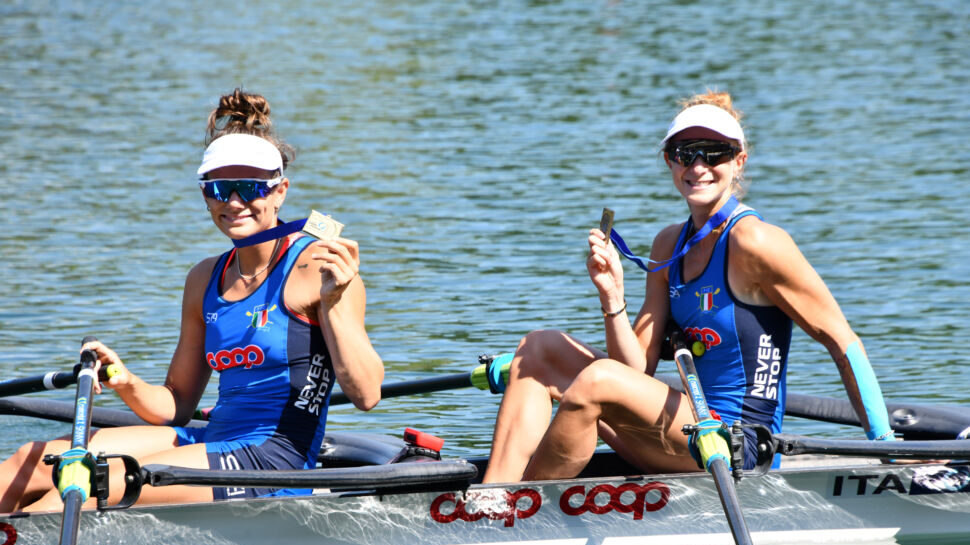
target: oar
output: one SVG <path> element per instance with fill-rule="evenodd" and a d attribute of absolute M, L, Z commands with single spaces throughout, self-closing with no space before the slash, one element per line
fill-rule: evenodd
<path fill-rule="evenodd" d="M 691 352 L 687 350 L 682 331 L 672 321 L 668 327 L 668 333 L 674 352 L 674 359 L 677 365 L 693 415 L 698 423 L 698 432 L 696 443 L 707 470 L 712 474 L 734 540 L 737 545 L 751 545 L 752 540 L 745 521 L 728 464 L 730 457 L 730 449 L 726 441 L 717 430 L 721 426 L 720 422 L 713 419 L 696 372 Z"/>
<path fill-rule="evenodd" d="M 920 404 L 886 402 L 894 431 L 907 440 L 962 439 L 970 437 L 970 412 L 961 407 L 935 406 Z M 386 383 L 382 387 L 382 398 L 387 399 L 396 397 L 472 387 L 487 390 L 491 389 L 487 376 L 501 372 L 501 384 L 507 383 L 508 370 L 513 354 L 506 353 L 494 356 L 479 356 L 479 364 L 472 372 L 452 374 L 424 379 Z M 785 416 L 856 426 L 862 426 L 857 415 L 848 400 L 788 392 L 786 399 Z M 676 390 L 683 391 L 680 377 L 676 375 L 658 375 L 654 376 Z M 0 414 L 25 414 L 31 416 L 46 417 L 42 414 L 34 414 L 15 408 L 8 408 L 0 399 Z M 331 405 L 336 405 L 349 403 L 347 396 L 338 390 L 332 394 Z"/>
<path fill-rule="evenodd" d="M 141 468 L 143 482 L 152 486 L 183 485 L 288 488 L 373 489 L 400 488 L 410 486 L 423 486 L 462 483 L 466 485 L 478 475 L 476 466 L 464 460 L 407 463 L 341 468 L 286 470 L 210 470 L 161 465 L 148 465 Z"/>
<path fill-rule="evenodd" d="M 484 390 L 492 389 L 494 394 L 504 390 L 504 385 L 508 380 L 508 374 L 509 364 L 514 354 L 508 353 L 495 356 L 479 355 L 479 365 L 470 372 L 452 374 L 431 378 L 382 384 L 380 396 L 384 399 L 409 395 L 472 387 Z M 349 403 L 349 398 L 341 391 L 336 391 L 331 395 L 330 405 L 336 405 Z"/>
<path fill-rule="evenodd" d="M 78 376 L 82 368 L 82 363 L 77 363 L 71 371 L 53 371 L 40 375 L 0 381 L 0 397 L 14 396 L 48 390 L 64 388 L 78 383 Z M 99 379 L 105 381 L 116 373 L 117 366 L 111 365 L 100 369 L 99 374 Z"/>
<path fill-rule="evenodd" d="M 875 441 L 867 440 L 823 439 L 787 434 L 773 434 L 772 439 L 775 451 L 787 456 L 810 454 L 837 455 L 900 459 L 970 459 L 970 441 L 962 439 L 926 441 Z"/>
<path fill-rule="evenodd" d="M 87 449 L 89 439 L 93 389 L 97 377 L 94 371 L 97 357 L 92 350 L 83 350 L 80 357 L 80 370 L 77 375 L 77 390 L 75 403 L 73 431 L 71 441 L 71 448 L 59 457 L 57 466 L 58 486 L 64 505 L 60 541 L 61 545 L 76 545 L 82 506 L 91 493 L 91 474 L 93 470 L 93 462 L 91 454 Z M 97 340 L 90 336 L 83 339 L 82 344 Z"/>

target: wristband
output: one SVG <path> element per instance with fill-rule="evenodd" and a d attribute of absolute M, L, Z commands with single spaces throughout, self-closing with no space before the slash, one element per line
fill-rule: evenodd
<path fill-rule="evenodd" d="M 627 307 L 627 304 L 624 298 L 623 307 L 618 310 L 614 312 L 609 312 L 605 310 L 606 309 L 601 307 L 604 317 L 611 318 L 617 316 L 625 311 Z"/>

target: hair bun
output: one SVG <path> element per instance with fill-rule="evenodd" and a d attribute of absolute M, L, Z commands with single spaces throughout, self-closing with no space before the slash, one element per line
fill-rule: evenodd
<path fill-rule="evenodd" d="M 270 116 L 270 104 L 262 95 L 246 92 L 237 87 L 233 92 L 220 97 L 218 106 L 210 113 L 207 126 L 205 146 L 219 137 L 228 134 L 248 134 L 261 137 L 273 143 L 279 150 L 283 158 L 284 167 L 292 160 L 295 154 L 293 148 L 280 140 L 274 133 Z"/>

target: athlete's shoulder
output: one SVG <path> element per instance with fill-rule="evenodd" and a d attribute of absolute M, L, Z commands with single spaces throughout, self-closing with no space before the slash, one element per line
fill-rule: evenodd
<path fill-rule="evenodd" d="M 319 263 L 316 263 L 312 256 L 317 252 L 317 247 L 312 243 L 317 240 L 312 237 L 304 235 L 300 236 L 299 235 L 290 240 L 290 247 L 288 251 L 296 254 L 293 258 L 290 274 L 291 281 L 294 279 L 301 283 L 307 280 L 311 280 L 311 284 L 317 284 L 313 280 L 319 281 L 320 276 Z"/>
<path fill-rule="evenodd" d="M 292 236 L 289 240 L 289 248 L 288 252 L 294 252 L 297 254 L 295 263 L 306 263 L 312 260 L 310 256 L 313 252 L 309 250 L 313 247 L 313 243 L 316 239 L 311 236 L 303 234 L 290 235 Z"/>
<path fill-rule="evenodd" d="M 653 261 L 660 261 L 665 260 L 673 255 L 673 251 L 683 227 L 683 223 L 675 223 L 665 227 L 658 232 L 654 239 L 650 254 Z"/>
<path fill-rule="evenodd" d="M 731 252 L 746 260 L 751 260 L 759 262 L 768 261 L 774 262 L 793 252 L 798 253 L 797 247 L 791 236 L 782 227 L 769 223 L 754 215 L 749 215 L 739 219 L 731 230 Z"/>
<path fill-rule="evenodd" d="M 183 297 L 184 304 L 191 308 L 194 308 L 194 315 L 201 316 L 204 296 L 215 268 L 221 256 L 214 256 L 202 260 L 190 269 L 186 277 L 184 288 Z"/>
<path fill-rule="evenodd" d="M 187 286 L 191 284 L 200 284 L 204 287 L 208 282 L 211 277 L 216 265 L 222 256 L 212 256 L 202 260 L 191 268 L 187 275 L 186 282 Z"/>

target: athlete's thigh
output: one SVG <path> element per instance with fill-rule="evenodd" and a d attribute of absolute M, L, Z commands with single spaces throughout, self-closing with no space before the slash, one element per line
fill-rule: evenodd
<path fill-rule="evenodd" d="M 172 427 L 146 425 L 99 429 L 93 432 L 87 448 L 93 453 L 122 454 L 134 457 L 140 465 L 158 464 L 205 469 L 209 468 L 205 444 L 196 444 L 179 447 L 176 433 Z M 183 486 L 154 487 L 146 485 L 142 488 L 137 503 L 160 503 L 206 501 L 212 501 L 212 488 Z M 113 458 L 109 460 L 110 474 L 109 481 L 110 487 L 109 504 L 115 504 L 121 499 L 124 488 L 124 463 L 119 459 Z"/>
<path fill-rule="evenodd" d="M 617 453 L 641 469 L 652 471 L 689 471 L 698 469 L 687 448 L 687 437 L 681 432 L 683 425 L 695 423 L 687 398 L 661 381 L 619 363 L 610 368 L 611 376 L 603 395 L 600 435 Z"/>
<path fill-rule="evenodd" d="M 177 446 L 177 436 L 173 427 L 144 425 L 145 426 L 128 426 L 112 428 L 102 428 L 93 430 L 88 443 L 88 450 L 94 453 L 117 454 L 123 454 L 139 458 L 145 457 L 154 453 L 171 449 Z M 63 437 L 58 441 L 69 445 L 68 437 Z"/>
<path fill-rule="evenodd" d="M 178 447 L 155 453 L 138 460 L 141 465 L 157 464 L 199 469 L 210 469 L 205 443 L 200 443 Z M 174 485 L 154 487 L 145 485 L 142 489 L 138 503 L 164 503 L 212 501 L 213 497 L 212 489 L 208 487 Z M 120 499 L 121 488 L 112 487 L 112 495 L 117 494 Z"/>

